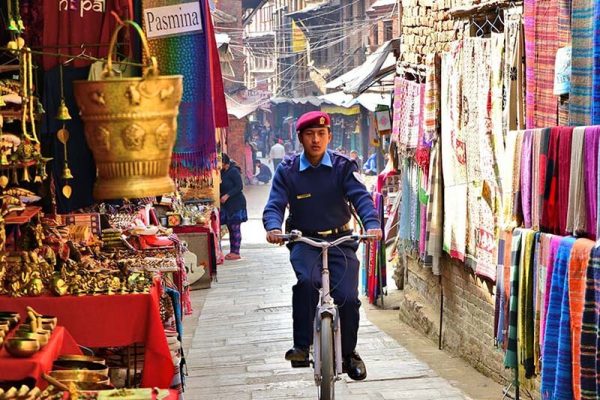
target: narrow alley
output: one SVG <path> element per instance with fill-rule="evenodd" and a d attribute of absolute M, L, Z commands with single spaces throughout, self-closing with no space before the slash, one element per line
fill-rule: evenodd
<path fill-rule="evenodd" d="M 218 280 L 210 290 L 192 292 L 199 317 L 195 332 L 187 341 L 187 359 L 188 371 L 186 399 L 225 399 L 229 400 L 262 399 L 317 399 L 317 393 L 311 369 L 292 369 L 282 356 L 291 345 L 292 330 L 291 315 L 291 288 L 295 280 L 288 258 L 287 248 L 270 245 L 265 242 L 260 217 L 269 186 L 253 186 L 247 188 L 249 219 L 244 225 L 242 260 L 219 265 Z M 336 386 L 336 398 L 348 400 L 371 399 L 466 399 L 483 397 L 470 397 L 434 371 L 367 319 L 363 303 L 358 349 L 367 366 L 368 376 L 364 382 L 354 382 L 345 376 Z M 468 374 L 476 380 L 478 373 L 471 369 Z M 491 398 L 499 398 L 501 392 L 497 390 Z"/>

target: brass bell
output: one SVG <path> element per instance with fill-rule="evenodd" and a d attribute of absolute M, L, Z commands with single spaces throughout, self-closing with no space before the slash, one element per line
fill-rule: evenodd
<path fill-rule="evenodd" d="M 4 101 L 3 96 L 0 95 L 0 107 L 2 107 L 6 106 L 6 102 Z"/>
<path fill-rule="evenodd" d="M 26 167 L 25 167 L 23 172 L 22 181 L 26 182 L 30 182 L 31 181 L 29 173 L 29 169 Z"/>
<path fill-rule="evenodd" d="M 69 112 L 64 99 L 61 99 L 56 118 L 58 120 L 64 121 L 72 119 Z"/>
<path fill-rule="evenodd" d="M 1 152 L 0 161 L 0 165 L 9 165 L 9 161 L 7 155 L 4 151 Z"/>
<path fill-rule="evenodd" d="M 70 169 L 66 163 L 63 169 L 62 178 L 66 180 L 71 179 L 75 178 L 74 177 L 71 172 Z"/>
<path fill-rule="evenodd" d="M 23 21 L 20 17 L 17 22 L 17 26 L 20 33 L 21 32 L 25 30 L 24 22 Z"/>
<path fill-rule="evenodd" d="M 16 21 L 15 22 L 14 18 L 11 18 L 9 23 L 8 30 L 11 31 L 15 32 L 19 32 L 19 28 Z"/>

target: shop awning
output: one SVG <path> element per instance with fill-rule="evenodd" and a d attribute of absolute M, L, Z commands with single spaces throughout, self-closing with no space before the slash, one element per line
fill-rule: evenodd
<path fill-rule="evenodd" d="M 366 109 L 371 112 L 375 111 L 378 105 L 387 105 L 389 108 L 391 105 L 391 87 L 390 90 L 386 92 L 374 92 L 368 91 L 364 92 L 356 98 L 356 101 Z"/>
<path fill-rule="evenodd" d="M 396 59 L 394 52 L 399 46 L 399 39 L 394 39 L 385 43 L 373 53 L 367 57 L 367 60 L 361 65 L 355 68 L 326 84 L 326 89 L 342 89 L 344 93 L 357 95 L 363 92 L 375 82 L 382 77 L 390 74 L 395 73 Z"/>
<path fill-rule="evenodd" d="M 229 115 L 231 115 L 238 119 L 241 119 L 254 112 L 259 109 L 266 111 L 270 111 L 269 108 L 269 104 L 267 100 L 256 98 L 250 98 L 244 99 L 234 98 L 228 95 L 226 95 L 227 110 Z"/>
<path fill-rule="evenodd" d="M 340 107 L 347 107 L 345 108 L 351 107 L 357 104 L 357 102 L 354 96 L 345 93 L 341 91 L 331 93 L 319 96 L 319 98 L 327 104 L 334 105 Z"/>
<path fill-rule="evenodd" d="M 272 97 L 270 101 L 274 104 L 286 104 L 284 103 L 293 104 L 300 104 L 302 105 L 311 104 L 319 108 L 325 101 L 319 97 L 313 96 L 307 96 L 305 97 L 292 98 L 282 97 Z"/>

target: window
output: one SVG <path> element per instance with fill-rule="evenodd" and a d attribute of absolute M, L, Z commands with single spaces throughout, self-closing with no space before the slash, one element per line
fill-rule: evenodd
<path fill-rule="evenodd" d="M 387 20 L 383 22 L 383 27 L 384 41 L 388 41 L 393 39 L 393 23 L 391 20 Z"/>

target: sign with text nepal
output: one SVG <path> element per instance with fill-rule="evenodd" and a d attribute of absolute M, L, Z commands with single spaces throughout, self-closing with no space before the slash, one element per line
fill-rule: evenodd
<path fill-rule="evenodd" d="M 144 15 L 146 34 L 149 39 L 154 39 L 164 37 L 199 33 L 203 31 L 200 7 L 200 3 L 196 0 L 191 2 L 179 2 L 175 4 L 144 9 Z"/>

